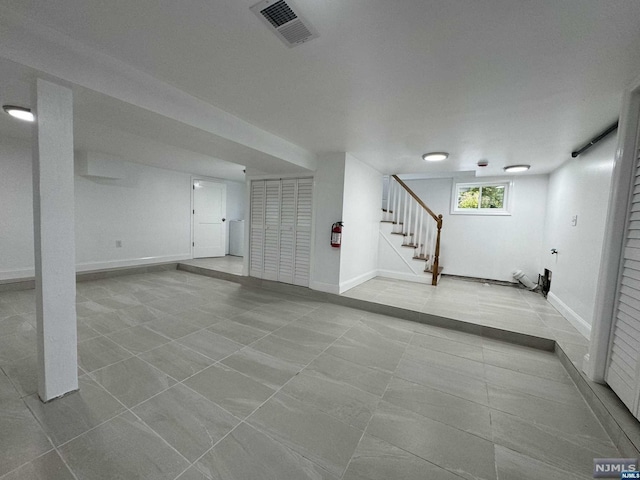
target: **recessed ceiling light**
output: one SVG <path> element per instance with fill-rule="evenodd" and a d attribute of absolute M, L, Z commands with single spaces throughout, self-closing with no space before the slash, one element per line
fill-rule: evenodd
<path fill-rule="evenodd" d="M 3 109 L 5 112 L 13 117 L 24 121 L 33 122 L 35 118 L 33 114 L 29 108 L 11 105 L 3 105 Z"/>
<path fill-rule="evenodd" d="M 512 166 L 508 166 L 504 167 L 504 171 L 510 173 L 515 173 L 522 172 L 526 171 L 530 169 L 530 165 L 510 165 Z"/>
<path fill-rule="evenodd" d="M 448 158 L 449 154 L 446 152 L 429 152 L 431 153 L 426 153 L 422 155 L 422 158 L 426 161 L 434 162 L 446 160 Z"/>

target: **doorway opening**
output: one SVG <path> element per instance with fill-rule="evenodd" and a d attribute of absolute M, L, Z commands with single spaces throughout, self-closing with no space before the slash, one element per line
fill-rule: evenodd
<path fill-rule="evenodd" d="M 226 184 L 224 183 L 194 178 L 192 182 L 193 199 L 192 220 L 192 258 L 224 257 L 226 252 L 226 236 L 227 232 L 226 213 Z"/>

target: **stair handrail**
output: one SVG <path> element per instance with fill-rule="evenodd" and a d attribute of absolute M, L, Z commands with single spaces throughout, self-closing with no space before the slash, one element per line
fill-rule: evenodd
<path fill-rule="evenodd" d="M 426 210 L 433 219 L 437 222 L 442 223 L 442 215 L 437 215 L 417 196 L 400 178 L 396 175 L 391 175 L 409 194 L 411 196 L 416 200 L 421 207 Z"/>
<path fill-rule="evenodd" d="M 398 176 L 394 174 L 392 176 L 397 183 L 402 186 L 405 190 L 436 222 L 437 230 L 436 242 L 434 252 L 434 257 L 432 265 L 432 285 L 437 285 L 437 280 L 439 273 L 439 256 L 440 248 L 441 232 L 443 221 L 443 214 L 436 215 Z"/>

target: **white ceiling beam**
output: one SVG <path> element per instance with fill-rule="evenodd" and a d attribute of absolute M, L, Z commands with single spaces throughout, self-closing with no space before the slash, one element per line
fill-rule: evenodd
<path fill-rule="evenodd" d="M 209 133 L 228 143 L 237 144 L 242 152 L 247 148 L 264 153 L 266 159 L 271 157 L 308 170 L 316 170 L 316 154 L 266 131 L 157 79 L 128 64 L 78 42 L 60 33 L 4 8 L 0 8 L 0 57 L 4 58 L 73 84 L 90 89 Z"/>

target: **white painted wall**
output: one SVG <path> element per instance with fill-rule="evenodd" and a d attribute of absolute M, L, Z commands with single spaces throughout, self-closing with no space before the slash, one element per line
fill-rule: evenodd
<path fill-rule="evenodd" d="M 120 180 L 75 175 L 76 264 L 78 271 L 186 259 L 191 257 L 191 174 L 130 163 L 122 161 L 121 165 L 126 171 L 126 177 Z M 0 138 L 0 241 L 0 280 L 34 276 L 31 161 L 31 146 L 29 142 L 7 138 Z M 229 218 L 244 218 L 244 183 L 227 182 Z M 122 248 L 116 248 L 116 240 L 122 240 Z"/>
<path fill-rule="evenodd" d="M 32 168 L 31 146 L 28 141 L 19 140 L 3 137 L 0 141 L 0 279 L 29 277 L 34 275 L 34 251 L 32 180 L 31 176 Z"/>
<path fill-rule="evenodd" d="M 418 261 L 413 258 L 415 251 L 410 248 L 403 247 L 404 237 L 397 235 L 393 235 L 394 227 L 391 223 L 380 223 L 379 231 L 378 252 L 378 275 L 383 277 L 420 283 L 426 283 L 431 284 L 432 279 L 431 275 L 424 272 L 425 264 L 424 260 Z"/>
<path fill-rule="evenodd" d="M 225 181 L 227 188 L 227 220 L 244 220 L 245 216 L 245 192 L 246 184 L 232 181 Z"/>
<path fill-rule="evenodd" d="M 551 290 L 548 300 L 584 334 L 588 334 L 593 319 L 598 275 L 600 266 L 612 171 L 616 136 L 612 136 L 576 158 L 568 161 L 550 175 L 545 234 L 542 249 L 542 268 L 549 268 L 552 272 Z M 578 214 L 578 221 L 575 227 L 571 225 L 571 217 Z M 551 248 L 559 250 L 557 255 L 550 255 Z"/>
<path fill-rule="evenodd" d="M 226 201 L 226 216 L 227 222 L 234 220 L 244 220 L 245 210 L 245 192 L 246 184 L 229 180 L 225 181 L 227 186 L 226 190 L 227 194 Z M 226 245 L 225 252 L 228 256 L 229 252 L 230 232 L 229 223 L 227 223 Z M 243 243 L 243 250 L 244 248 L 244 241 Z"/>
<path fill-rule="evenodd" d="M 512 196 L 512 210 L 510 216 L 450 215 L 451 194 L 454 180 L 450 178 L 423 180 L 408 180 L 404 182 L 437 214 L 443 214 L 443 225 L 441 241 L 440 265 L 444 267 L 443 274 L 457 275 L 506 281 L 513 281 L 512 272 L 516 269 L 522 269 L 533 281 L 537 281 L 537 275 L 540 270 L 540 248 L 543 238 L 548 180 L 547 175 L 529 175 L 516 177 L 499 177 L 494 180 L 513 180 Z M 490 181 L 494 179 L 482 177 L 479 181 Z"/>
<path fill-rule="evenodd" d="M 314 224 L 310 285 L 312 289 L 333 293 L 339 293 L 341 253 L 341 249 L 331 247 L 330 242 L 331 225 L 335 222 L 343 220 L 343 198 L 345 179 L 345 167 L 346 157 L 344 153 L 322 155 L 318 161 L 318 167 L 314 176 L 313 206 Z"/>
<path fill-rule="evenodd" d="M 345 159 L 343 206 L 342 220 L 345 224 L 343 232 L 340 261 L 340 293 L 376 276 L 378 267 L 378 244 L 381 215 L 380 202 L 382 195 L 382 174 L 354 157 L 347 153 Z"/>
<path fill-rule="evenodd" d="M 151 263 L 191 258 L 191 178 L 189 174 L 128 163 L 127 168 L 131 174 L 126 180 L 111 180 L 76 176 L 76 261 L 78 270 L 87 270 L 144 263 Z M 122 241 L 122 248 L 116 248 L 116 240 Z"/>

